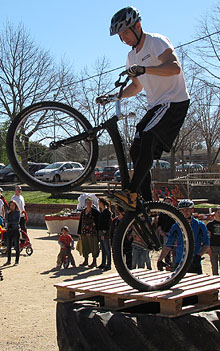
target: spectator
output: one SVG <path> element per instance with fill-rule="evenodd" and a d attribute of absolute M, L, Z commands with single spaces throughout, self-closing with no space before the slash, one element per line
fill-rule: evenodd
<path fill-rule="evenodd" d="M 163 245 L 166 243 L 169 232 L 172 226 L 175 222 L 175 220 L 171 218 L 171 217 L 164 213 L 161 213 L 158 218 L 157 224 L 158 236 L 162 245 Z M 165 259 L 166 263 L 170 263 L 173 258 L 174 260 L 174 258 L 175 253 L 173 249 L 172 252 L 172 259 L 171 258 L 171 250 Z M 173 199 L 170 197 L 166 197 L 163 202 L 173 205 Z"/>
<path fill-rule="evenodd" d="M 4 189 L 0 188 L 0 218 L 1 216 L 4 221 L 5 217 L 5 210 L 4 206 L 5 204 L 3 200 L 3 196 L 2 194 L 3 190 Z"/>
<path fill-rule="evenodd" d="M 17 204 L 21 214 L 20 219 L 20 226 L 21 230 L 27 233 L 26 223 L 27 219 L 27 214 L 25 210 L 25 203 L 24 198 L 21 194 L 22 190 L 21 186 L 17 185 L 16 185 L 15 189 L 15 193 L 12 197 L 11 200 L 15 201 Z"/>
<path fill-rule="evenodd" d="M 125 237 L 124 239 L 123 252 L 125 256 L 126 264 L 128 268 L 128 269 L 132 269 L 132 242 L 133 238 L 131 234 L 129 232 Z M 112 222 L 111 229 L 111 243 L 113 242 L 113 238 L 116 232 L 118 226 L 125 213 L 124 209 L 121 206 L 115 205 L 115 211 L 116 215 Z"/>
<path fill-rule="evenodd" d="M 60 244 L 60 251 L 57 257 L 57 268 L 61 268 L 65 256 L 68 255 L 68 257 L 73 267 L 76 267 L 75 262 L 75 261 L 71 252 L 71 248 L 73 248 L 73 244 L 74 242 L 72 237 L 69 233 L 69 228 L 66 226 L 64 226 L 61 230 L 61 234 L 59 237 L 58 243 Z"/>
<path fill-rule="evenodd" d="M 103 269 L 103 271 L 106 271 L 111 270 L 111 256 L 110 241 L 111 221 L 111 213 L 109 209 L 109 204 L 105 199 L 101 198 L 99 198 L 99 205 L 100 211 L 98 228 L 99 228 L 98 232 L 99 236 L 99 240 L 101 245 L 102 255 L 102 260 L 101 265 L 97 268 Z"/>
<path fill-rule="evenodd" d="M 20 224 L 19 226 L 20 218 L 20 212 L 17 204 L 15 201 L 11 200 L 9 203 L 9 208 L 8 213 L 6 213 L 7 232 L 6 233 L 7 253 L 8 258 L 7 262 L 3 265 L 10 265 L 11 263 L 11 256 L 12 242 L 14 243 L 14 247 L 16 252 L 15 266 L 19 263 L 20 250 L 19 249 L 20 229 Z"/>
<path fill-rule="evenodd" d="M 178 206 L 181 211 L 191 225 L 194 236 L 195 244 L 193 261 L 188 271 L 188 272 L 193 273 L 202 274 L 202 268 L 201 261 L 202 257 L 209 249 L 209 236 L 208 231 L 204 223 L 194 218 L 192 215 L 194 211 L 194 203 L 190 200 L 186 199 L 179 202 Z M 163 267 L 168 266 L 162 261 L 172 249 L 174 244 L 177 242 L 175 264 L 177 266 L 182 258 L 183 250 L 183 239 L 180 230 L 180 228 L 176 222 L 171 228 L 168 237 L 166 244 L 163 248 L 157 264 L 159 270 L 163 270 Z"/>
<path fill-rule="evenodd" d="M 96 266 L 96 260 L 98 256 L 99 252 L 98 239 L 98 225 L 99 211 L 92 207 L 93 203 L 93 199 L 91 197 L 87 197 L 85 201 L 86 207 L 86 208 L 82 210 L 80 217 L 80 219 L 78 229 L 78 234 L 80 234 L 80 237 L 82 241 L 82 253 L 84 258 L 84 262 L 79 266 L 88 266 L 88 257 L 91 252 L 93 259 L 92 264 L 89 265 L 90 269 Z"/>
<path fill-rule="evenodd" d="M 133 238 L 132 247 L 132 269 L 141 268 L 145 268 L 145 261 L 147 265 L 147 268 L 151 270 L 152 269 L 149 255 L 149 251 L 148 251 L 146 246 L 144 242 L 137 232 L 136 232 L 135 228 L 133 228 L 132 233 Z"/>
<path fill-rule="evenodd" d="M 217 275 L 219 274 L 218 267 L 220 263 L 220 206 L 217 208 L 215 212 L 215 219 L 207 224 L 207 228 L 209 233 L 210 239 L 210 257 L 212 269 L 212 273 L 213 275 Z"/>

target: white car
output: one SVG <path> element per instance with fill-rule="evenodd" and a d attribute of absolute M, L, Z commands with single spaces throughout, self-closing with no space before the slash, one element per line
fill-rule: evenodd
<path fill-rule="evenodd" d="M 76 162 L 56 162 L 54 163 L 49 165 L 43 169 L 36 172 L 35 173 L 35 177 L 40 180 L 44 181 L 53 182 L 70 181 L 76 178 L 83 172 L 84 168 L 80 163 Z"/>

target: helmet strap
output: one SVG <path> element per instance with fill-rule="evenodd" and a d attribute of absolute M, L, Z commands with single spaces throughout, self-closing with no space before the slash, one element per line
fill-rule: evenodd
<path fill-rule="evenodd" d="M 141 27 L 141 33 L 139 37 L 138 36 L 135 30 L 134 31 L 134 27 L 130 27 L 130 29 L 133 33 L 135 36 L 137 40 L 136 46 L 135 44 L 134 46 L 133 44 L 132 49 L 135 49 L 139 44 L 143 35 L 143 31 Z"/>

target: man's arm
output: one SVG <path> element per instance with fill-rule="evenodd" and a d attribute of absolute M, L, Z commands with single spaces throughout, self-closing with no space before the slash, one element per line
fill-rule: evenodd
<path fill-rule="evenodd" d="M 203 245 L 200 250 L 198 254 L 198 255 L 202 256 L 208 251 L 210 246 L 210 242 L 208 230 L 204 223 L 202 222 L 201 228 L 202 230 L 203 236 L 203 240 L 202 238 Z"/>
<path fill-rule="evenodd" d="M 161 253 L 160 258 L 159 256 L 158 261 L 162 261 L 165 257 L 166 259 L 166 257 L 171 250 L 171 248 L 166 246 L 164 246 Z"/>
<path fill-rule="evenodd" d="M 179 74 L 181 69 L 180 66 L 180 65 L 176 56 L 173 52 L 171 48 L 167 49 L 157 58 L 162 62 L 160 66 L 154 66 L 146 67 L 145 70 L 146 74 L 149 74 L 161 76 L 170 76 Z"/>
<path fill-rule="evenodd" d="M 128 97 L 136 96 L 143 88 L 141 84 L 138 79 L 134 77 L 133 79 L 132 77 L 132 83 L 126 87 L 123 91 L 122 98 L 130 98 Z"/>

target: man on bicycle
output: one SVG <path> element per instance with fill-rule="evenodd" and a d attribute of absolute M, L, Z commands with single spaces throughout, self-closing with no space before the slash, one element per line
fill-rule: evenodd
<path fill-rule="evenodd" d="M 126 7 L 117 12 L 112 18 L 110 29 L 110 36 L 118 34 L 122 42 L 133 48 L 128 54 L 126 66 L 128 74 L 132 80 L 131 84 L 124 89 L 122 98 L 126 98 L 137 95 L 144 88 L 146 92 L 147 102 L 147 113 L 140 122 L 136 125 L 136 134 L 130 152 L 134 165 L 134 173 L 128 189 L 121 192 L 114 192 L 115 196 L 128 205 L 131 210 L 136 208 L 137 192 L 140 192 L 146 201 L 152 200 L 151 185 L 151 175 L 150 171 L 154 159 L 159 159 L 163 151 L 169 152 L 173 142 L 178 134 L 186 115 L 189 104 L 189 96 L 180 64 L 173 46 L 169 40 L 164 35 L 143 32 L 141 24 L 141 18 L 138 10 L 133 7 Z"/>

